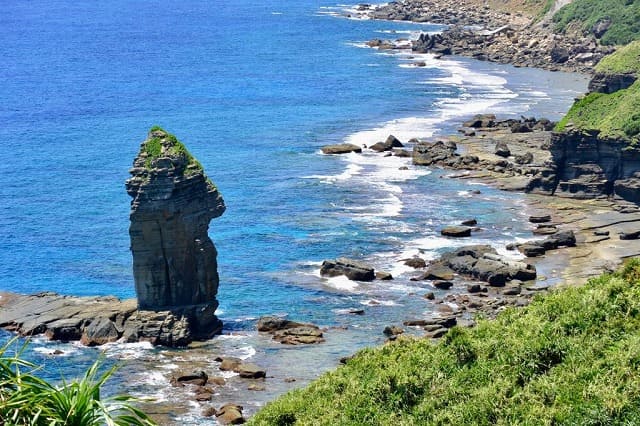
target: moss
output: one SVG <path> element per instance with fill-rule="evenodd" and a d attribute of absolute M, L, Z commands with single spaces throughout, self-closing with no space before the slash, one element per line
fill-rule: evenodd
<path fill-rule="evenodd" d="M 162 157 L 183 158 L 186 165 L 184 171 L 186 176 L 190 176 L 199 173 L 204 173 L 203 168 L 201 164 L 174 135 L 167 132 L 159 126 L 153 126 L 150 130 L 151 137 L 144 142 L 143 149 L 146 155 L 145 166 L 150 169 L 158 158 Z"/>
<path fill-rule="evenodd" d="M 405 338 L 378 348 L 362 350 L 344 366 L 325 374 L 305 388 L 292 391 L 266 406 L 250 420 L 250 424 L 269 425 L 302 424 L 325 425 L 445 425 L 521 425 L 570 424 L 575 425 L 640 424 L 640 261 L 634 260 L 618 273 L 591 279 L 585 286 L 561 289 L 537 298 L 528 307 L 507 309 L 493 321 L 480 320 L 474 329 L 453 328 L 437 345 L 423 339 Z"/>
<path fill-rule="evenodd" d="M 575 129 L 590 131 L 598 131 L 601 137 L 608 138 L 618 138 L 633 143 L 637 143 L 640 133 L 640 85 L 640 79 L 627 89 L 621 90 L 611 94 L 591 93 L 580 100 L 576 101 L 564 118 L 557 125 L 555 131 L 565 131 L 570 122 Z"/>

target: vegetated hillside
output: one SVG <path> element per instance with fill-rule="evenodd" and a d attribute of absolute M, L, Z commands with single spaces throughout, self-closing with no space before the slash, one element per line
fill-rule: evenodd
<path fill-rule="evenodd" d="M 640 73 L 640 41 L 635 41 L 618 49 L 615 54 L 609 55 L 603 58 L 595 67 L 595 71 L 599 73 L 611 74 L 622 73 Z"/>
<path fill-rule="evenodd" d="M 556 125 L 556 130 L 561 131 L 566 129 L 570 126 L 583 130 L 599 130 L 601 137 L 623 139 L 635 143 L 640 137 L 640 79 L 627 88 L 610 93 L 591 93 L 575 102 L 564 118 Z M 596 73 L 607 74 L 638 74 L 640 70 L 640 41 L 636 41 L 620 49 L 613 54 L 603 58 L 596 68 Z"/>
<path fill-rule="evenodd" d="M 553 17 L 559 31 L 563 31 L 572 23 L 579 25 L 586 32 L 593 32 L 598 33 L 603 30 L 609 25 L 605 32 L 596 36 L 601 36 L 601 43 L 605 45 L 623 45 L 640 38 L 640 0 L 576 0 L 559 10 Z"/>
<path fill-rule="evenodd" d="M 362 350 L 344 366 L 324 375 L 304 389 L 292 391 L 268 405 L 250 420 L 252 424 L 269 425 L 436 425 L 508 425 L 569 424 L 573 425 L 640 424 L 640 261 L 634 259 L 618 273 L 592 279 L 584 286 L 559 290 L 537 298 L 526 308 L 509 308 L 492 321 L 481 321 L 472 329 L 453 328 L 437 345 L 428 340 L 402 339 L 379 348 Z"/>

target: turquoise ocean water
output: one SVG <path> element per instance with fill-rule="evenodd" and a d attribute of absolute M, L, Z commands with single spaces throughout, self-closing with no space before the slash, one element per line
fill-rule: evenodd
<path fill-rule="evenodd" d="M 241 401 L 249 412 L 293 385 L 281 379 L 294 376 L 300 386 L 357 349 L 383 342 L 382 327 L 405 318 L 428 315 L 433 308 L 418 295 L 432 289 L 425 283 L 410 282 L 411 273 L 399 261 L 417 253 L 429 259 L 456 243 L 437 236 L 440 226 L 476 216 L 485 228 L 472 241 L 499 244 L 529 235 L 520 196 L 482 187 L 482 195 L 471 197 L 469 183 L 440 178 L 445 172 L 411 167 L 407 160 L 370 155 L 322 156 L 320 146 L 345 141 L 368 145 L 394 134 L 402 140 L 453 132 L 461 120 L 475 113 L 494 112 L 504 117 L 534 115 L 557 119 L 586 86 L 585 79 L 574 75 L 522 69 L 458 58 L 438 59 L 380 52 L 363 46 L 370 38 L 415 38 L 419 31 L 438 31 L 438 26 L 348 19 L 338 16 L 350 7 L 323 0 L 275 1 L 223 0 L 70 2 L 61 0 L 5 1 L 0 19 L 0 140 L 3 156 L 0 166 L 0 290 L 24 293 L 51 291 L 75 295 L 114 294 L 121 297 L 134 297 L 128 230 L 129 199 L 123 187 L 130 165 L 150 126 L 158 124 L 178 136 L 198 159 L 223 194 L 228 208 L 224 216 L 211 222 L 210 234 L 219 252 L 219 315 L 225 323 L 224 335 L 192 352 L 151 349 L 143 345 L 109 348 L 107 357 L 124 365 L 113 389 L 137 392 L 176 404 L 164 421 L 198 424 L 198 408 L 176 391 L 166 390 L 170 374 L 195 366 L 215 371 L 214 354 L 236 354 L 267 366 L 273 374 L 265 392 L 247 392 L 245 384 L 233 382 L 217 396 L 219 402 Z M 257 316 L 279 314 L 329 327 L 327 344 L 311 348 L 281 348 L 253 332 Z M 51 377 L 76 374 L 97 356 L 97 350 L 35 340 L 29 353 Z M 340 279 L 322 280 L 317 273 L 322 260 L 342 256 L 356 257 L 393 273 L 397 280 L 363 285 Z M 353 307 L 365 308 L 363 317 L 345 314 Z M 62 348 L 64 356 L 51 357 L 53 348 Z M 418 59 L 426 62 L 426 67 L 411 66 Z"/>

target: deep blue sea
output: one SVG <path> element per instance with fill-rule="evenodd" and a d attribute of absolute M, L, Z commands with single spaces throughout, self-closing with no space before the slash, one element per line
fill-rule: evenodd
<path fill-rule="evenodd" d="M 412 274 L 399 260 L 418 254 L 429 259 L 456 243 L 438 236 L 439 227 L 472 217 L 478 218 L 484 230 L 471 241 L 497 244 L 529 236 L 521 196 L 482 186 L 482 196 L 471 196 L 469 182 L 441 178 L 446 172 L 412 167 L 406 159 L 373 155 L 322 156 L 320 146 L 345 141 L 369 145 L 393 134 L 402 140 L 454 132 L 460 121 L 475 113 L 494 112 L 504 117 L 534 115 L 557 119 L 586 87 L 585 77 L 498 65 L 461 58 L 436 59 L 427 55 L 393 54 L 364 47 L 364 42 L 374 38 L 415 38 L 420 31 L 439 31 L 438 26 L 349 19 L 339 16 L 349 7 L 326 0 L 182 0 L 81 2 L 65 0 L 5 1 L 0 19 L 0 140 L 3 155 L 0 166 L 0 290 L 27 293 L 50 291 L 75 295 L 113 294 L 124 298 L 135 297 L 128 234 L 130 200 L 123 187 L 133 160 L 151 125 L 160 125 L 184 142 L 220 189 L 228 208 L 224 215 L 210 224 L 210 234 L 219 252 L 219 315 L 225 323 L 224 335 L 191 352 L 151 349 L 143 345 L 109 348 L 108 358 L 123 363 L 122 376 L 116 380 L 115 390 L 138 392 L 172 404 L 162 421 L 199 424 L 199 408 L 176 391 L 166 390 L 170 375 L 197 365 L 215 374 L 215 354 L 236 354 L 267 366 L 273 375 L 264 392 L 246 392 L 246 384 L 233 381 L 217 395 L 216 406 L 229 401 L 242 402 L 249 413 L 284 390 L 305 383 L 359 348 L 383 342 L 383 326 L 411 317 L 428 315 L 434 308 L 420 296 L 430 285 L 408 281 Z M 256 317 L 273 313 L 329 327 L 326 344 L 310 348 L 283 348 L 254 333 Z M 76 374 L 97 356 L 98 350 L 50 344 L 36 338 L 30 353 L 53 376 Z M 395 275 L 395 281 L 359 284 L 340 279 L 321 279 L 317 271 L 322 260 L 343 256 L 359 258 Z M 344 313 L 353 307 L 365 308 L 363 317 Z M 64 356 L 51 357 L 52 348 L 63 348 Z M 287 376 L 298 379 L 294 384 L 282 381 Z M 412 66 L 418 60 L 426 61 L 426 67 Z"/>

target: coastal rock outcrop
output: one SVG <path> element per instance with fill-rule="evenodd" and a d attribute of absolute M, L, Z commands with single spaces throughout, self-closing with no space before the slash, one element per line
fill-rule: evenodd
<path fill-rule="evenodd" d="M 153 128 L 141 146 L 130 172 L 132 176 L 126 183 L 127 193 L 132 197 L 130 219 L 130 232 L 135 287 L 138 300 L 138 308 L 143 311 L 170 311 L 186 322 L 188 331 L 197 339 L 209 337 L 221 330 L 221 323 L 214 314 L 218 304 L 216 297 L 219 281 L 217 269 L 217 250 L 208 235 L 209 221 L 225 212 L 224 201 L 214 184 L 207 178 L 200 164 L 174 136 L 159 128 Z"/>
<path fill-rule="evenodd" d="M 640 168 L 640 150 L 621 139 L 601 138 L 597 131 L 573 131 L 553 132 L 549 149 L 553 159 L 531 180 L 527 189 L 532 192 L 571 198 L 586 199 L 604 197 L 614 195 L 627 201 L 638 202 L 640 197 L 633 189 L 637 183 L 637 172 Z"/>
<path fill-rule="evenodd" d="M 343 275 L 347 277 L 348 279 L 356 281 L 373 281 L 376 277 L 374 268 L 364 263 L 352 259 L 344 258 L 339 258 L 334 261 L 332 260 L 324 260 L 320 270 L 320 275 L 324 277 L 333 277 Z"/>
<path fill-rule="evenodd" d="M 211 219 L 221 215 L 225 209 L 224 201 L 213 184 L 205 175 L 202 167 L 176 138 L 159 128 L 153 128 L 144 142 L 130 172 L 132 176 L 126 183 L 127 193 L 133 197 L 130 216 L 131 222 L 130 231 L 137 299 L 121 300 L 113 296 L 76 297 L 47 292 L 33 295 L 0 294 L 0 327 L 27 336 L 42 334 L 53 340 L 78 341 L 87 346 L 96 346 L 115 341 L 132 342 L 147 341 L 153 344 L 174 347 L 186 346 L 194 340 L 206 339 L 221 330 L 222 322 L 215 316 L 218 281 L 216 250 L 208 235 L 208 226 Z"/>

